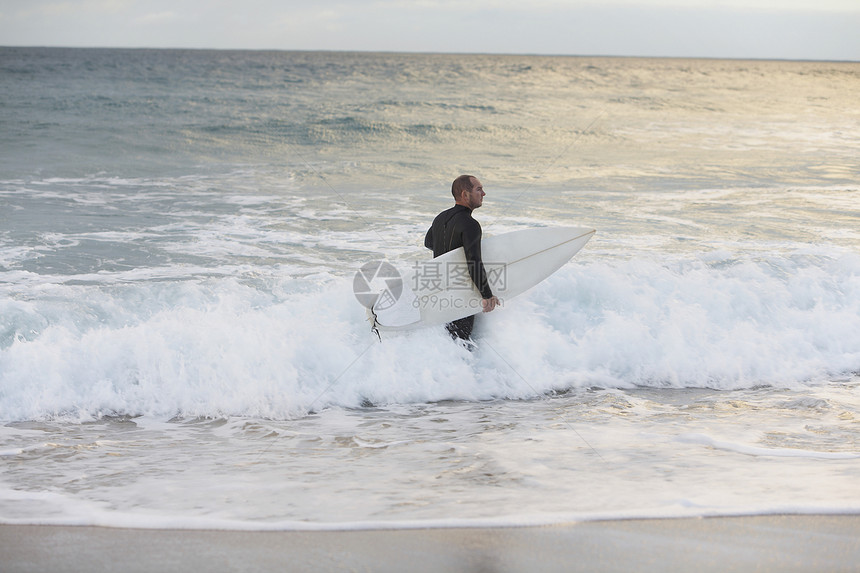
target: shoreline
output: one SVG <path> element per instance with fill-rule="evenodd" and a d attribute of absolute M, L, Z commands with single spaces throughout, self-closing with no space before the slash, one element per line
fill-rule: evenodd
<path fill-rule="evenodd" d="M 0 558 L 5 573 L 82 571 L 99 572 L 187 571 L 204 568 L 215 571 L 593 571 L 663 571 L 670 570 L 725 571 L 729 569 L 767 571 L 852 571 L 860 560 L 860 515 L 775 515 L 587 521 L 555 525 L 515 527 L 474 527 L 316 531 L 279 531 L 132 529 L 85 526 L 35 525 L 0 525 Z"/>

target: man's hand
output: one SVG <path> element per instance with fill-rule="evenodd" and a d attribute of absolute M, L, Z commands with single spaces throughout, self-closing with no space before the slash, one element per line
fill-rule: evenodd
<path fill-rule="evenodd" d="M 495 295 L 490 298 L 486 299 L 482 299 L 482 306 L 483 312 L 490 312 L 500 304 L 499 300 Z"/>

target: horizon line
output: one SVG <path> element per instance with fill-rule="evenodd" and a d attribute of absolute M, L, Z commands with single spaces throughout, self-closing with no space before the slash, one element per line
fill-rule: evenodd
<path fill-rule="evenodd" d="M 545 53 L 537 52 L 476 52 L 397 50 L 328 49 L 288 48 L 235 48 L 140 46 L 74 46 L 52 45 L 0 45 L 0 49 L 39 49 L 82 50 L 173 51 L 249 52 L 270 53 L 274 52 L 291 53 L 306 53 L 412 55 L 479 56 L 530 57 L 565 58 L 601 58 L 703 60 L 744 61 L 757 61 L 827 63 L 860 63 L 860 60 L 824 58 L 761 57 L 753 56 L 746 57 L 734 56 L 695 56 L 659 55 L 586 54 Z"/>

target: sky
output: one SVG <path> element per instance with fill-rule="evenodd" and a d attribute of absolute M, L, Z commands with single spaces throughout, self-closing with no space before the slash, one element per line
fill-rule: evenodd
<path fill-rule="evenodd" d="M 189 48 L 534 54 L 827 60 L 860 61 L 860 0 L 210 0 L 0 0 L 0 46 L 21 46 Z"/>

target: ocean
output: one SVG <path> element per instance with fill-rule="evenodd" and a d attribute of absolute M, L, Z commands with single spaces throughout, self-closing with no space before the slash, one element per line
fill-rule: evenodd
<path fill-rule="evenodd" d="M 0 48 L 0 523 L 260 530 L 390 528 L 549 524 L 591 519 L 860 512 L 860 74 L 859 63 L 415 54 Z M 543 225 L 596 228 L 596 235 L 572 261 L 534 289 L 477 319 L 475 353 L 454 344 L 440 326 L 380 339 L 373 333 L 353 290 L 355 273 L 366 263 L 384 260 L 401 269 L 430 257 L 422 239 L 434 216 L 451 205 L 450 182 L 463 172 L 479 176 L 488 195 L 475 215 L 487 236 Z"/>

